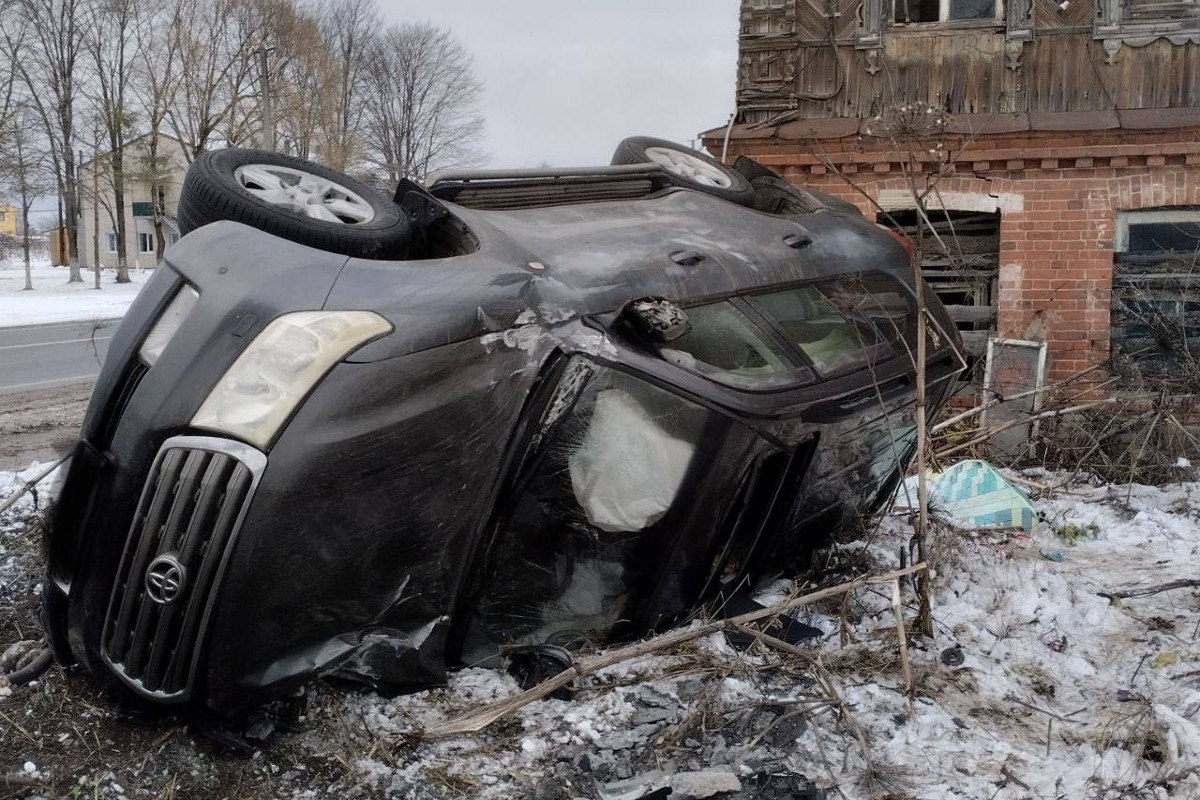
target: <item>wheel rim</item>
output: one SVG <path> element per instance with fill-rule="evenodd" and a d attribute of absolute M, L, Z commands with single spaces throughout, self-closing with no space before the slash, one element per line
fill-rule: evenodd
<path fill-rule="evenodd" d="M 373 207 L 359 195 L 339 183 L 302 170 L 271 164 L 249 164 L 236 169 L 234 175 L 240 186 L 252 195 L 267 203 L 319 221 L 348 225 L 359 225 L 372 221 L 376 215 Z"/>
<path fill-rule="evenodd" d="M 661 147 L 650 147 L 645 149 L 645 156 L 652 162 L 661 166 L 671 173 L 705 186 L 729 189 L 732 185 L 732 180 L 723 170 L 695 155 L 672 149 Z"/>

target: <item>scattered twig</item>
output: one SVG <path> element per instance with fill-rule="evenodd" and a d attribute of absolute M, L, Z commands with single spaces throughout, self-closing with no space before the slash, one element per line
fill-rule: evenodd
<path fill-rule="evenodd" d="M 1008 764 L 1003 764 L 1000 769 L 1001 775 L 1010 781 L 1026 791 L 1030 791 L 1031 787 L 1015 776 L 1009 769 Z"/>
<path fill-rule="evenodd" d="M 1096 592 L 1100 596 L 1110 599 L 1125 599 L 1152 595 L 1171 590 L 1183 588 L 1193 588 L 1200 587 L 1200 579 L 1181 579 L 1158 585 L 1123 590 L 1112 592 Z"/>
<path fill-rule="evenodd" d="M 1045 385 L 1029 390 L 1005 396 L 997 392 L 995 397 L 990 398 L 986 401 L 970 408 L 931 427 L 930 433 L 935 434 L 971 417 L 975 416 L 1001 403 L 1013 401 L 1034 395 L 1044 394 L 1060 388 L 1084 376 L 1105 366 L 1105 362 L 1100 362 L 1070 375 L 1054 383 Z"/>
<path fill-rule="evenodd" d="M 1005 700 L 1016 703 L 1029 709 L 1045 715 L 1051 718 L 1070 723 L 1079 724 L 1083 721 L 1070 719 L 1088 709 L 1082 708 L 1064 715 L 1061 715 L 1023 701 L 1011 694 L 1006 694 Z"/>
<path fill-rule="evenodd" d="M 1139 674 L 1144 662 L 1148 659 L 1150 654 L 1146 652 L 1141 658 L 1132 676 L 1131 676 L 1129 684 L 1132 689 L 1137 676 Z"/>

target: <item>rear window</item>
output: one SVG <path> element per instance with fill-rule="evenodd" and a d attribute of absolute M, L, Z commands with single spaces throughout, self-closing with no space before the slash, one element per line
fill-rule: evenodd
<path fill-rule="evenodd" d="M 828 378 L 865 368 L 895 356 L 909 353 L 914 331 L 914 307 L 908 292 L 892 279 L 879 275 L 858 275 L 709 304 L 686 309 L 692 331 L 659 349 L 664 359 L 720 382 L 744 388 L 767 388 L 809 382 L 815 377 Z"/>

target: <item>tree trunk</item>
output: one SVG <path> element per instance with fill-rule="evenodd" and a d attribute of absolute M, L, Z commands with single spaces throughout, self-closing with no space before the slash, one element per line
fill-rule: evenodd
<path fill-rule="evenodd" d="M 114 202 L 115 208 L 115 222 L 117 245 L 117 269 L 116 284 L 131 283 L 128 270 L 124 186 L 124 175 L 123 154 L 119 148 L 115 148 L 111 154 Z"/>
<path fill-rule="evenodd" d="M 165 194 L 162 186 L 158 179 L 160 172 L 160 166 L 158 161 L 159 141 L 159 133 L 155 130 L 151 131 L 148 146 L 148 163 L 153 177 L 150 188 L 153 226 L 155 238 L 155 264 L 160 263 L 163 257 L 166 244 L 163 226 L 165 207 Z"/>
<path fill-rule="evenodd" d="M 93 154 L 93 162 L 92 188 L 93 196 L 93 234 L 94 260 L 94 289 L 101 290 L 101 265 L 99 244 L 100 240 L 99 233 L 99 201 L 98 182 L 99 162 L 98 147 Z"/>
<path fill-rule="evenodd" d="M 64 227 L 67 233 L 69 274 L 69 283 L 82 282 L 79 247 L 79 227 L 81 223 L 75 164 L 71 151 L 71 146 L 69 142 L 63 147 L 64 169 L 65 175 L 63 200 L 66 219 Z"/>
<path fill-rule="evenodd" d="M 161 185 L 156 184 L 152 189 L 155 238 L 156 236 L 156 264 L 161 263 L 165 252 L 166 242 L 166 235 L 164 231 L 165 207 L 165 193 Z"/>
<path fill-rule="evenodd" d="M 24 290 L 33 290 L 30 254 L 29 220 L 29 211 L 31 204 L 28 194 L 28 188 L 23 178 L 20 195 L 22 215 L 22 242 L 25 272 L 25 283 Z M 18 144 L 18 153 L 21 148 Z"/>

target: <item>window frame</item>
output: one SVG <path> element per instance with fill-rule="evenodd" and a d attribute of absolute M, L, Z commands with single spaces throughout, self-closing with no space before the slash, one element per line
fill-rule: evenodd
<path fill-rule="evenodd" d="M 117 252 L 117 236 L 116 232 L 111 230 L 107 232 L 106 243 L 106 252 L 112 254 Z"/>
<path fill-rule="evenodd" d="M 156 252 L 156 243 L 154 234 L 143 232 L 137 232 L 138 242 L 138 253 L 143 254 L 152 254 Z M 142 246 L 144 241 L 149 243 L 149 249 L 146 249 Z"/>
<path fill-rule="evenodd" d="M 916 320 L 916 300 L 912 287 L 884 270 L 871 269 L 858 272 L 829 275 L 767 286 L 749 288 L 734 293 L 688 301 L 680 306 L 685 312 L 696 307 L 728 302 L 749 319 L 759 332 L 781 347 L 797 365 L 791 372 L 781 374 L 782 380 L 758 386 L 720 380 L 713 375 L 693 370 L 664 358 L 657 348 L 651 348 L 655 358 L 676 368 L 733 391 L 763 394 L 792 391 L 852 377 L 867 369 L 878 369 L 885 364 L 907 355 L 907 349 L 896 345 L 905 341 L 904 335 L 870 347 L 874 349 L 886 346 L 892 349 L 892 355 L 868 361 L 850 369 L 835 370 L 828 374 L 823 374 L 799 345 L 792 342 L 785 331 L 771 319 L 753 302 L 755 297 L 791 291 L 849 280 L 881 280 L 892 286 L 908 304 L 911 319 Z M 927 355 L 931 360 L 938 351 L 932 350 Z M 854 321 L 847 317 L 847 321 L 853 325 Z"/>
<path fill-rule="evenodd" d="M 1006 0 L 993 0 L 994 15 L 990 17 L 978 17 L 953 19 L 949 17 L 951 0 L 938 0 L 939 7 L 938 20 L 904 22 L 896 19 L 899 4 L 904 0 L 893 0 L 889 26 L 902 29 L 927 29 L 932 26 L 945 27 L 992 27 L 1005 25 Z"/>
<path fill-rule="evenodd" d="M 1167 208 L 1117 211 L 1113 253 L 1129 253 L 1129 225 L 1163 223 L 1195 223 L 1200 226 L 1200 207 L 1190 206 L 1179 206 Z M 1151 250 L 1134 252 L 1158 252 L 1167 253 L 1180 251 L 1167 251 Z M 1200 250 L 1200 242 L 1198 242 L 1198 250 Z"/>
<path fill-rule="evenodd" d="M 1192 40 L 1200 29 L 1200 9 L 1195 9 L 1195 5 L 1180 2 L 1174 4 L 1176 8 L 1191 10 L 1192 14 L 1134 18 L 1130 12 L 1128 0 L 1096 0 L 1096 7 L 1092 27 L 1093 39 L 1102 41 L 1107 55 L 1107 64 L 1114 64 L 1116 54 L 1123 43 L 1136 48 L 1165 37 L 1174 44 L 1183 45 Z"/>

